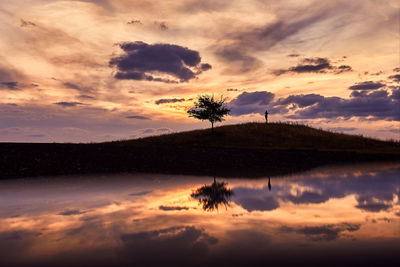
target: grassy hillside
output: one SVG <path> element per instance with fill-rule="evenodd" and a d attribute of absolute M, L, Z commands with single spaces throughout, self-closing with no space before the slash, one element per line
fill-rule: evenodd
<path fill-rule="evenodd" d="M 227 176 L 253 176 L 280 175 L 307 169 L 327 164 L 346 163 L 352 163 L 366 161 L 377 161 L 400 160 L 400 142 L 383 141 L 351 135 L 329 132 L 305 126 L 279 123 L 264 124 L 258 123 L 240 124 L 217 127 L 213 135 L 209 129 L 191 131 L 124 141 L 89 144 L 64 144 L 50 143 L 46 144 L 30 143 L 0 143 L 0 178 L 59 175 L 85 173 L 138 172 L 189 174 Z"/>
<path fill-rule="evenodd" d="M 270 149 L 303 149 L 359 151 L 384 152 L 396 152 L 400 153 L 400 142 L 386 141 L 363 137 L 358 135 L 351 135 L 340 133 L 336 133 L 303 125 L 283 123 L 247 123 L 217 127 L 213 135 L 208 129 L 162 135 L 127 141 L 116 142 L 122 145 L 132 145 L 136 146 L 159 145 L 200 146 L 231 148 Z"/>

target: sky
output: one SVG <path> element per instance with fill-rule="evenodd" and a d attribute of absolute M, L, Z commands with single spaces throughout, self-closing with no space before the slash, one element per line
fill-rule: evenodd
<path fill-rule="evenodd" d="M 169 1 L 137 0 L 1 0 L 0 6 L 0 142 L 94 142 L 127 139 L 209 127 L 209 123 L 188 118 L 187 111 L 200 94 L 213 94 L 217 98 L 224 97 L 231 113 L 222 124 L 264 121 L 264 112 L 268 109 L 270 121 L 294 121 L 333 131 L 385 139 L 400 139 L 400 2 L 393 0 L 314 1 L 239 0 Z"/>

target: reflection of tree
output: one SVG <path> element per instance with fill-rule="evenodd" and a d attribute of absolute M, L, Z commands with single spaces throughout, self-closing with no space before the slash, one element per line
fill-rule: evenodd
<path fill-rule="evenodd" d="M 190 195 L 194 198 L 198 199 L 200 204 L 203 206 L 203 210 L 208 211 L 212 211 L 217 208 L 222 204 L 226 207 L 230 201 L 230 197 L 233 195 L 233 191 L 227 188 L 227 183 L 223 182 L 216 182 L 215 177 L 214 178 L 214 182 L 210 185 L 205 185 L 197 189 Z"/>

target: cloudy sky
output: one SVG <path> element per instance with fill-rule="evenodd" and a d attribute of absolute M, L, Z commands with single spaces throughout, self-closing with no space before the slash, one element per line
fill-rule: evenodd
<path fill-rule="evenodd" d="M 0 8 L 0 141 L 57 142 L 86 142 L 124 139 L 169 132 L 209 127 L 208 122 L 200 122 L 188 117 L 186 112 L 198 95 L 206 93 L 226 97 L 231 113 L 224 123 L 229 124 L 248 121 L 263 121 L 263 113 L 268 109 L 271 121 L 297 121 L 330 130 L 375 137 L 400 139 L 400 3 L 395 0 L 311 1 L 287 0 L 283 1 L 261 0 L 205 0 L 201 1 L 177 0 L 1 0 Z"/>

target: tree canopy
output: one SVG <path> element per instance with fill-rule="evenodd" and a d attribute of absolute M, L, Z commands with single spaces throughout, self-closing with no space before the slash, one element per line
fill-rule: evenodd
<path fill-rule="evenodd" d="M 214 100 L 214 96 L 206 95 L 200 95 L 194 103 L 194 107 L 188 110 L 189 117 L 192 117 L 201 120 L 206 120 L 210 121 L 212 128 L 213 132 L 213 127 L 215 122 L 221 122 L 224 116 L 228 115 L 231 110 L 226 107 L 225 100 L 221 96 L 220 100 Z"/>

